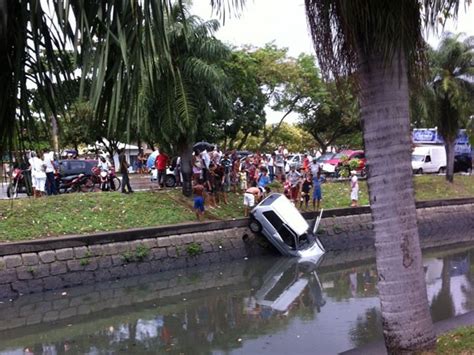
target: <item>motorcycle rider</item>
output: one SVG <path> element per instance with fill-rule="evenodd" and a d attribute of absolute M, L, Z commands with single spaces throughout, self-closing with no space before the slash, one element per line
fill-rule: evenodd
<path fill-rule="evenodd" d="M 102 191 L 105 191 L 109 189 L 109 177 L 111 166 L 110 162 L 106 159 L 106 157 L 102 155 L 99 159 L 97 167 L 98 166 L 100 170 L 101 188 Z"/>

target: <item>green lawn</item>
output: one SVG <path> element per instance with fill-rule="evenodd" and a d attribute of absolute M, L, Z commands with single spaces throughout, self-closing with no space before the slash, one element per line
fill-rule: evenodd
<path fill-rule="evenodd" d="M 195 216 L 192 210 L 192 200 L 184 197 L 178 189 L 155 192 L 138 192 L 128 195 L 113 192 L 103 193 L 70 194 L 36 199 L 0 200 L 0 241 L 5 242 L 41 238 L 41 237 L 109 231 L 131 228 L 154 226 L 194 221 Z M 474 197 L 474 176 L 456 176 L 453 185 L 446 183 L 443 176 L 415 176 L 416 200 L 427 200 L 449 198 Z M 346 207 L 350 205 L 349 182 L 329 182 L 322 185 L 323 195 L 323 208 Z M 243 216 L 242 195 L 230 194 L 228 204 L 206 212 L 206 218 L 213 220 L 231 219 Z M 366 182 L 360 181 L 360 205 L 368 204 L 368 196 Z M 279 191 L 278 186 L 272 191 Z"/>
<path fill-rule="evenodd" d="M 427 355 L 436 354 L 444 354 L 448 355 L 455 354 L 474 354 L 474 327 L 463 327 L 459 328 L 452 332 L 443 335 L 437 338 L 437 347 L 436 351 L 432 352 L 428 352 L 422 353 Z"/>

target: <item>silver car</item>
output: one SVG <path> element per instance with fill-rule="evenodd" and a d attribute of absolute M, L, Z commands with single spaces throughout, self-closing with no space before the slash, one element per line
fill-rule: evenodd
<path fill-rule="evenodd" d="M 282 255 L 306 258 L 313 258 L 324 253 L 324 248 L 315 234 L 321 218 L 322 212 L 316 220 L 313 228 L 311 229 L 307 222 L 296 208 L 284 195 L 274 192 L 252 209 L 250 219 L 249 228 L 255 233 L 261 232 L 269 241 Z"/>

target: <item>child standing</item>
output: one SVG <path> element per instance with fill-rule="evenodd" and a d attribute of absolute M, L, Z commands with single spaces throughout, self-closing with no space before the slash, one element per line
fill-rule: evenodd
<path fill-rule="evenodd" d="M 204 214 L 205 209 L 204 206 L 204 188 L 202 179 L 199 179 L 197 183 L 195 184 L 193 188 L 194 198 L 194 208 L 198 221 L 201 221 Z"/>
<path fill-rule="evenodd" d="M 312 178 L 312 174 L 308 173 L 302 185 L 301 192 L 300 208 L 302 208 L 303 202 L 304 201 L 306 210 L 308 209 L 308 205 L 310 198 L 310 191 L 313 185 Z"/>
<path fill-rule="evenodd" d="M 315 211 L 319 211 L 320 207 L 320 202 L 322 199 L 321 179 L 321 175 L 319 171 L 318 171 L 316 176 L 313 179 L 313 188 L 314 186 L 313 195 L 313 210 Z"/>
<path fill-rule="evenodd" d="M 351 185 L 351 207 L 357 207 L 358 203 L 358 196 L 359 188 L 357 175 L 355 170 L 351 171 L 351 181 L 350 179 Z"/>

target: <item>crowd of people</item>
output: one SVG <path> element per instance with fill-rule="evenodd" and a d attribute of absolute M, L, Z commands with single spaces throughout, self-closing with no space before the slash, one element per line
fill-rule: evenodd
<path fill-rule="evenodd" d="M 283 144 L 271 154 L 262 154 L 258 151 L 254 154 L 240 157 L 235 150 L 223 152 L 217 147 L 210 149 L 194 150 L 192 158 L 192 181 L 194 197 L 194 208 L 197 218 L 202 220 L 205 209 L 213 209 L 220 208 L 222 204 L 228 204 L 228 193 L 243 194 L 244 215 L 248 216 L 250 209 L 263 199 L 270 191 L 270 184 L 275 180 L 281 182 L 285 196 L 291 200 L 294 205 L 306 210 L 311 209 L 310 202 L 314 211 L 320 211 L 323 195 L 321 186 L 325 179 L 321 173 L 321 168 L 316 159 L 305 153 L 300 166 L 292 165 L 288 162 L 288 152 Z M 58 167 L 54 154 L 50 149 L 44 149 L 42 156 L 38 156 L 35 152 L 31 152 L 28 169 L 31 173 L 31 177 L 34 196 L 53 195 L 58 193 L 55 177 Z M 164 188 L 167 168 L 171 165 L 176 178 L 176 186 L 181 184 L 180 163 L 180 157 L 171 159 L 163 149 L 148 157 L 144 156 L 140 159 L 140 168 L 137 172 L 151 172 L 158 185 L 158 189 Z M 119 169 L 122 176 L 122 193 L 132 193 L 128 175 L 130 166 L 122 149 L 119 156 Z M 356 172 L 351 170 L 351 206 L 357 206 L 359 188 Z M 104 155 L 98 156 L 97 167 L 100 171 L 109 173 L 113 166 Z M 73 159 L 73 155 L 68 155 L 68 159 Z"/>
<path fill-rule="evenodd" d="M 269 186 L 275 179 L 283 185 L 284 193 L 295 205 L 308 210 L 311 199 L 313 211 L 319 211 L 321 207 L 322 193 L 321 185 L 324 180 L 321 174 L 321 168 L 316 159 L 305 153 L 301 167 L 297 169 L 295 165 L 290 166 L 287 160 L 288 152 L 283 145 L 271 154 L 263 154 L 259 152 L 245 157 L 238 156 L 235 150 L 224 153 L 217 148 L 209 151 L 206 149 L 194 151 L 192 161 L 193 177 L 194 207 L 198 220 L 202 219 L 206 206 L 211 209 L 219 208 L 221 203 L 228 204 L 228 193 L 243 193 L 244 216 L 248 216 L 250 209 L 267 195 L 271 191 Z M 352 206 L 356 206 L 358 198 L 358 184 L 356 174 L 353 170 L 351 181 L 351 194 Z"/>

